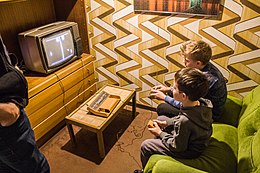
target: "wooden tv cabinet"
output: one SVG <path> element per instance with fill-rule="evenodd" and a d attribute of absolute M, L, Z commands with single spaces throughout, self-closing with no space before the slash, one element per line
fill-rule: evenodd
<path fill-rule="evenodd" d="M 65 117 L 71 113 L 75 109 L 88 98 L 96 92 L 96 83 L 97 79 L 96 74 L 94 71 L 94 62 L 95 58 L 91 55 L 87 54 L 82 54 L 81 58 L 78 59 L 63 68 L 48 75 L 43 76 L 38 74 L 27 74 L 25 75 L 28 82 L 29 92 L 29 104 L 25 109 L 27 113 L 32 127 L 35 133 L 36 142 L 45 135 L 57 125 L 63 121 Z"/>

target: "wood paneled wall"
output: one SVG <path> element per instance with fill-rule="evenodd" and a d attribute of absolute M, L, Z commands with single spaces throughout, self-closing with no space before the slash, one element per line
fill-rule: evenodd
<path fill-rule="evenodd" d="M 83 0 L 66 0 L 66 4 L 63 0 L 14 0 L 7 2 L 0 2 L 0 19 L 1 23 L 0 28 L 0 33 L 9 52 L 16 54 L 20 63 L 23 58 L 20 49 L 17 35 L 21 32 L 43 25 L 56 21 L 66 20 L 69 21 L 73 21 L 78 23 L 83 46 L 83 52 L 88 53 L 88 36 L 86 32 L 86 20 L 84 4 Z"/>
<path fill-rule="evenodd" d="M 56 20 L 55 12 L 53 2 L 52 0 L 23 0 L 25 1 L 2 2 L 0 4 L 0 19 L 1 23 L 0 28 L 0 32 L 7 48 L 9 53 L 13 53 L 17 55 L 18 58 L 21 62 L 22 58 L 21 52 L 20 50 L 17 35 L 19 33 L 35 27 L 50 23 Z"/>

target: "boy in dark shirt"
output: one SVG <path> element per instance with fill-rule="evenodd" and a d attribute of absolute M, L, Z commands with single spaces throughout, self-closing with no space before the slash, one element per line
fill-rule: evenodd
<path fill-rule="evenodd" d="M 212 105 L 210 100 L 201 98 L 206 95 L 208 91 L 209 85 L 206 75 L 196 68 L 184 68 L 176 73 L 173 88 L 173 95 L 176 100 L 182 103 L 179 112 L 179 114 L 171 118 L 164 116 L 159 116 L 157 120 L 153 120 L 154 127 L 148 127 L 148 130 L 155 135 L 155 139 L 146 139 L 141 145 L 141 157 L 142 167 L 144 168 L 150 156 L 154 154 L 159 154 L 166 155 L 178 158 L 182 158 L 189 159 L 196 158 L 201 155 L 201 154 L 208 145 L 212 132 Z M 137 170 L 133 173 L 141 173 L 143 170 Z"/>
<path fill-rule="evenodd" d="M 209 89 L 208 93 L 203 97 L 208 99 L 212 102 L 213 106 L 212 112 L 213 112 L 213 121 L 219 121 L 223 112 L 225 102 L 226 102 L 227 95 L 226 80 L 218 69 L 218 68 L 213 65 L 210 61 L 212 54 L 212 50 L 210 46 L 203 41 L 187 41 L 181 45 L 180 50 L 181 48 L 181 55 L 183 58 L 185 67 L 189 67 L 196 68 L 202 71 L 206 75 L 209 82 Z M 171 95 L 166 93 L 171 92 L 171 87 L 167 87 L 160 85 L 152 88 L 151 92 L 153 92 L 153 97 L 159 100 L 164 100 L 165 102 L 158 105 L 157 110 L 158 115 L 165 115 L 169 117 L 172 117 L 178 114 L 181 103 L 175 100 Z"/>

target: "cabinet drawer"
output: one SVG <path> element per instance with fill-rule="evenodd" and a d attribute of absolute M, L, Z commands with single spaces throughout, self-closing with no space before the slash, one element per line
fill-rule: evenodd
<path fill-rule="evenodd" d="M 93 74 L 83 80 L 84 85 L 83 88 L 86 89 L 92 85 L 97 81 L 94 72 Z"/>
<path fill-rule="evenodd" d="M 33 128 L 42 122 L 59 109 L 63 107 L 63 95 L 61 95 L 56 98 L 39 109 L 30 115 L 28 117 L 30 121 L 32 128 Z"/>
<path fill-rule="evenodd" d="M 64 93 L 64 104 L 66 104 L 70 102 L 72 100 L 76 98 L 79 101 L 83 101 L 83 98 L 80 93 L 82 93 L 84 91 L 83 86 L 83 81 L 79 82 L 79 83 L 75 85 Z"/>
<path fill-rule="evenodd" d="M 84 95 L 80 94 L 79 97 L 74 97 L 74 98 L 69 100 L 69 102 L 67 102 L 66 106 L 65 104 L 66 114 L 68 115 L 81 105 L 83 102 L 84 97 L 82 96 Z"/>
<path fill-rule="evenodd" d="M 81 58 L 82 57 L 81 61 L 82 59 L 83 65 L 86 65 L 91 62 L 95 60 L 96 59 L 93 55 L 87 54 L 82 54 Z"/>
<path fill-rule="evenodd" d="M 72 88 L 65 93 L 65 97 L 66 109 L 68 113 L 70 113 L 72 112 L 79 106 L 88 98 L 93 94 L 96 92 L 96 88 L 94 84 L 94 86 L 90 86 L 85 90 L 83 90 L 82 85 L 80 87 L 79 85 Z M 80 88 L 80 92 L 79 93 L 78 88 Z M 93 84 L 95 83 L 94 81 Z"/>
<path fill-rule="evenodd" d="M 84 77 L 86 77 L 94 73 L 94 63 L 92 62 L 83 67 L 84 75 Z"/>
<path fill-rule="evenodd" d="M 84 98 L 84 100 L 86 100 L 96 92 L 97 90 L 96 84 L 94 84 L 88 88 L 84 91 L 83 90 L 82 94 Z"/>
<path fill-rule="evenodd" d="M 76 70 L 76 71 L 69 75 L 65 78 L 61 80 L 62 85 L 64 89 L 64 91 L 66 91 L 75 85 L 80 82 L 84 79 L 83 76 L 83 72 L 81 67 L 80 69 Z"/>
<path fill-rule="evenodd" d="M 26 111 L 28 115 L 29 116 L 35 112 L 36 111 L 43 107 L 59 96 L 62 95 L 62 90 L 59 84 L 57 83 L 56 83 L 52 85 L 36 95 L 34 97 L 30 98 L 29 103 L 25 110 L 27 110 Z"/>
<path fill-rule="evenodd" d="M 33 128 L 35 135 L 36 141 L 42 137 L 46 134 L 65 118 L 66 114 L 66 111 L 64 107 L 61 108 L 57 110 L 56 108 L 56 112 L 51 115 L 41 123 L 35 127 Z"/>
<path fill-rule="evenodd" d="M 57 77 L 53 74 L 51 74 L 46 77 L 40 76 L 36 76 L 32 74 L 30 76 L 26 76 L 26 79 L 28 83 L 28 97 L 31 98 L 39 93 L 52 85 L 58 81 Z"/>
<path fill-rule="evenodd" d="M 39 124 L 38 125 L 33 127 L 33 128 L 35 135 L 36 141 L 42 137 L 52 129 L 59 123 L 64 120 L 65 117 L 79 106 L 82 102 L 80 103 L 78 103 L 77 97 L 76 97 L 61 108 L 59 109 L 56 108 L 57 111 L 52 114 L 45 119 Z M 86 100 L 87 99 L 96 92 L 96 84 L 93 85 L 81 93 L 79 96 L 85 98 L 82 100 Z"/>

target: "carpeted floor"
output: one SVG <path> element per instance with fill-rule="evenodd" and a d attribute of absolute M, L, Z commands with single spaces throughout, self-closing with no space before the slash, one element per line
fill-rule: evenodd
<path fill-rule="evenodd" d="M 140 146 L 143 140 L 154 137 L 147 129 L 146 125 L 149 119 L 157 118 L 157 113 L 145 109 L 137 108 L 137 116 L 133 121 L 132 117 L 131 106 L 126 106 L 107 128 L 103 131 L 106 154 L 105 159 L 100 159 L 98 152 L 98 148 L 96 134 L 78 127 L 73 126 L 74 132 L 76 135 L 77 146 L 73 147 L 69 137 L 68 129 L 65 127 L 40 148 L 40 149 L 46 157 L 51 167 L 51 173 L 131 173 L 136 169 L 141 169 L 140 158 Z"/>

